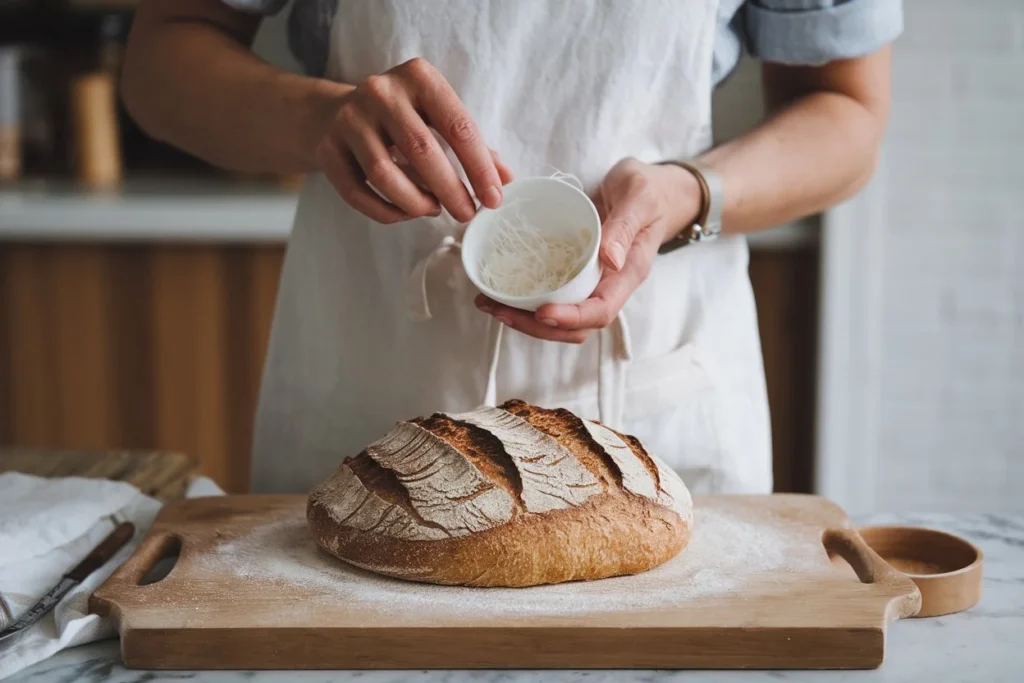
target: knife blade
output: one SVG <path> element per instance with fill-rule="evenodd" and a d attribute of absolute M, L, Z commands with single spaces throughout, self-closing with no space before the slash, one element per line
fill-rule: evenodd
<path fill-rule="evenodd" d="M 51 610 L 73 588 L 108 561 L 133 537 L 135 529 L 131 522 L 122 522 L 76 566 L 64 575 L 59 583 L 48 592 L 19 618 L 0 631 L 0 642 L 26 630 Z"/>

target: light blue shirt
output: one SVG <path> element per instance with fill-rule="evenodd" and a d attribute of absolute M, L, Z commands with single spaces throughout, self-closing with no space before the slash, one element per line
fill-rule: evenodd
<path fill-rule="evenodd" d="M 720 0 L 716 41 L 714 47 L 712 73 L 715 84 L 721 82 L 736 65 L 744 48 L 755 57 L 768 62 L 799 65 L 817 65 L 835 60 L 866 55 L 891 42 L 903 31 L 903 0 Z M 330 26 L 339 0 L 295 0 L 289 19 L 289 44 L 294 55 L 310 75 L 322 75 L 329 51 Z M 279 12 L 289 0 L 223 0 L 226 4 L 244 11 L 267 14 Z"/>

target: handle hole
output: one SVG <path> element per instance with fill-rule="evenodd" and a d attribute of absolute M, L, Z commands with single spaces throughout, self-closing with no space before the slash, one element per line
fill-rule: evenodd
<path fill-rule="evenodd" d="M 878 580 L 875 564 L 872 560 L 870 549 L 860 540 L 856 533 L 846 529 L 828 529 L 823 532 L 822 543 L 833 568 L 866 584 L 874 583 Z"/>
<path fill-rule="evenodd" d="M 176 536 L 168 536 L 163 542 L 152 566 L 139 578 L 138 585 L 143 586 L 157 583 L 167 577 L 176 565 L 180 556 L 182 544 L 181 539 Z"/>
<path fill-rule="evenodd" d="M 845 577 L 859 582 L 857 575 L 850 563 L 843 557 L 837 553 L 830 551 L 825 551 L 833 569 L 841 574 Z"/>

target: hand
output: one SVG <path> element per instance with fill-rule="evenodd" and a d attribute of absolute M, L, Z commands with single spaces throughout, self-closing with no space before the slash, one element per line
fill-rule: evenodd
<path fill-rule="evenodd" d="M 432 65 L 418 58 L 368 78 L 344 97 L 332 124 L 316 151 L 317 163 L 343 199 L 360 212 L 381 223 L 391 223 L 415 217 L 438 215 L 443 207 L 460 222 L 470 221 L 477 207 L 431 129 L 438 132 L 458 158 L 475 193 L 485 207 L 498 208 L 502 197 L 502 185 L 511 179 L 511 172 L 484 143 L 478 128 L 448 82 Z"/>
<path fill-rule="evenodd" d="M 602 220 L 602 240 L 600 256 L 605 268 L 598 286 L 589 299 L 577 305 L 545 305 L 534 314 L 506 306 L 481 295 L 476 300 L 477 306 L 511 328 L 537 338 L 570 343 L 581 343 L 594 331 L 605 327 L 615 320 L 627 300 L 648 276 L 659 246 L 697 218 L 701 199 L 699 184 L 694 176 L 684 169 L 673 165 L 650 165 L 628 158 L 613 166 L 593 198 Z"/>

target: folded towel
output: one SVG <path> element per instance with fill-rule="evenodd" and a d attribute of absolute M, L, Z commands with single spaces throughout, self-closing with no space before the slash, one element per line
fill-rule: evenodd
<path fill-rule="evenodd" d="M 109 621 L 87 613 L 87 598 L 100 585 L 130 556 L 151 525 L 161 504 L 129 484 L 96 479 L 72 478 L 47 479 L 15 473 L 0 474 L 0 593 L 16 619 L 59 582 L 62 576 L 76 565 L 122 521 L 132 521 L 137 529 L 134 538 L 108 562 L 69 592 L 52 611 L 19 637 L 0 643 L 0 680 L 63 649 L 117 635 Z M 199 478 L 189 487 L 188 497 L 223 494 L 210 479 Z"/>

